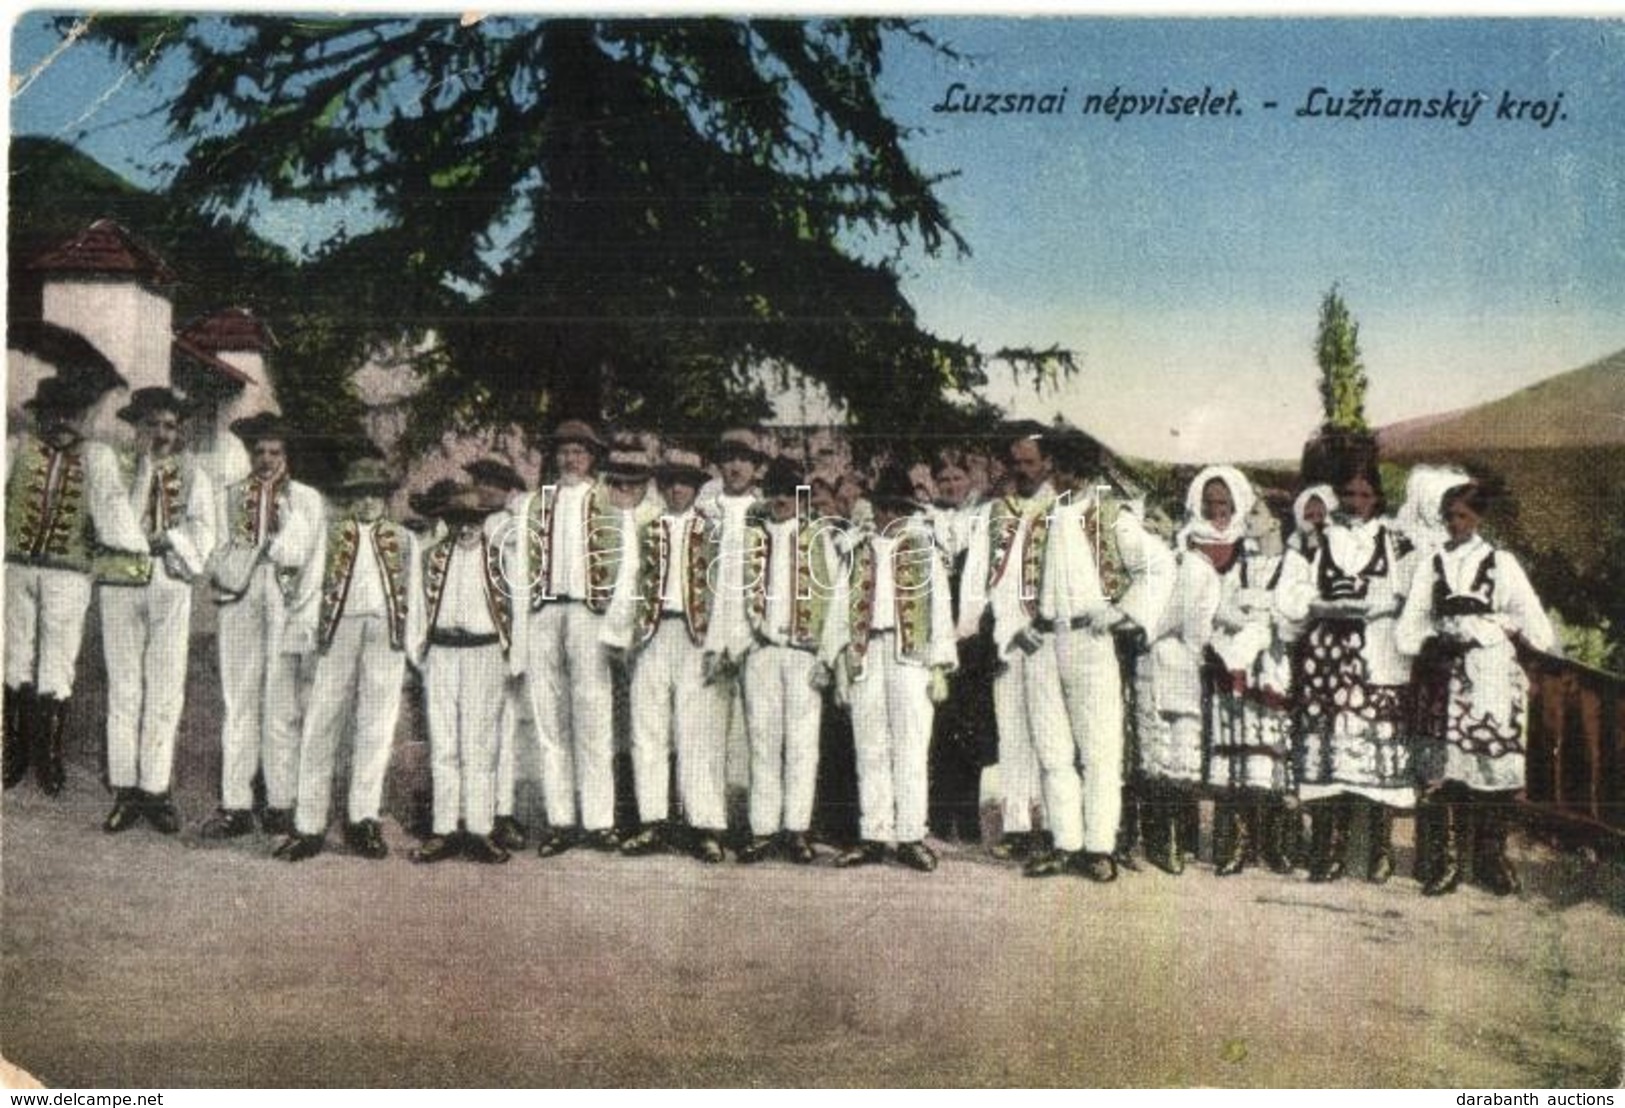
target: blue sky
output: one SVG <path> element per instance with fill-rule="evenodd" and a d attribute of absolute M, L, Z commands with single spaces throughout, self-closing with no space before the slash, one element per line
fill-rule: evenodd
<path fill-rule="evenodd" d="M 1319 419 L 1312 348 L 1319 297 L 1336 280 L 1357 320 L 1371 384 L 1368 415 L 1378 423 L 1480 403 L 1625 347 L 1625 29 L 1619 20 L 1449 19 L 1044 19 L 928 18 L 926 27 L 969 57 L 959 62 L 900 44 L 889 56 L 882 89 L 895 118 L 915 129 L 909 147 L 927 171 L 957 174 L 940 188 L 971 255 L 907 258 L 906 286 L 927 328 L 990 346 L 1063 344 L 1080 352 L 1082 371 L 1058 391 L 1039 396 L 999 381 L 991 395 L 1019 413 L 1047 418 L 1059 411 L 1115 447 L 1141 456 L 1192 461 L 1293 456 Z M 72 45 L 11 101 L 13 132 L 58 135 L 142 185 L 162 182 L 149 167 L 174 158 L 155 115 L 171 73 L 124 79 L 95 49 Z M 1295 113 L 1316 86 L 1337 97 L 1379 87 L 1387 98 L 1486 97 L 1471 125 L 1420 119 L 1299 118 Z M 1197 94 L 1235 90 L 1238 115 L 1105 118 L 1081 113 L 1088 93 Z M 1065 115 L 992 117 L 932 111 L 955 81 L 973 92 L 1068 92 Z M 60 40 L 27 15 L 14 28 L 13 89 Z M 1560 106 L 1565 117 L 1550 126 L 1494 118 L 1504 94 Z M 285 241 L 332 228 L 342 212 L 290 217 L 262 229 Z"/>

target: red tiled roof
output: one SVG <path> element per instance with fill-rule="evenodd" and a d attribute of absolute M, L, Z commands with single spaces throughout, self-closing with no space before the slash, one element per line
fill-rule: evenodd
<path fill-rule="evenodd" d="M 253 383 L 253 378 L 234 366 L 190 341 L 184 336 L 176 336 L 173 341 L 173 350 L 203 367 L 206 371 L 223 378 L 238 386 L 245 386 Z"/>
<path fill-rule="evenodd" d="M 70 239 L 35 257 L 27 266 L 37 271 L 112 274 L 127 274 L 159 284 L 173 283 L 177 278 L 165 261 L 154 250 L 113 220 L 102 218 Z"/>
<path fill-rule="evenodd" d="M 274 336 L 266 324 L 247 308 L 228 308 L 194 320 L 184 326 L 179 333 L 197 347 L 211 352 L 232 351 L 240 352 L 247 351 L 261 352 L 274 348 L 277 344 Z"/>

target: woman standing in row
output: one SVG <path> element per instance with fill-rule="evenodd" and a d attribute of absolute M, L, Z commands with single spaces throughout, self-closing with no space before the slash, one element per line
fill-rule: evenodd
<path fill-rule="evenodd" d="M 1448 676 L 1418 714 L 1426 733 L 1419 753 L 1424 782 L 1433 788 L 1431 803 L 1439 806 L 1437 858 L 1423 892 L 1431 897 L 1452 892 L 1464 877 L 1463 846 L 1472 841 L 1474 877 L 1497 896 L 1517 892 L 1520 884 L 1506 856 L 1506 810 L 1525 781 L 1524 736 L 1527 724 L 1527 680 L 1517 660 L 1516 640 L 1548 653 L 1559 650 L 1551 623 L 1517 560 L 1477 534 L 1488 500 L 1480 486 L 1469 482 L 1450 489 L 1442 496 L 1442 515 L 1448 538 L 1419 569 L 1398 627 L 1398 647 L 1409 655 L 1430 658 Z"/>
<path fill-rule="evenodd" d="M 1386 882 L 1394 870 L 1390 841 L 1393 812 L 1414 808 L 1416 782 L 1409 708 L 1410 659 L 1401 655 L 1396 642 L 1396 625 L 1413 570 L 1412 545 L 1395 534 L 1386 517 L 1380 476 L 1374 462 L 1354 467 L 1338 486 L 1339 510 L 1312 563 L 1292 562 L 1276 596 L 1281 614 L 1293 622 L 1308 622 L 1298 694 L 1303 744 L 1299 791 L 1302 801 L 1311 807 L 1311 881 L 1335 881 L 1345 872 L 1351 827 L 1357 812 L 1365 815 L 1369 850 L 1365 875 L 1374 883 Z"/>

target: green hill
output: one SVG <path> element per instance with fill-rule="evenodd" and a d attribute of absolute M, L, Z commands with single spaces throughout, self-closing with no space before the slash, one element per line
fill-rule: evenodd
<path fill-rule="evenodd" d="M 39 278 L 27 270 L 27 263 L 47 248 L 72 236 L 98 219 L 113 219 L 158 251 L 180 277 L 180 283 L 173 291 L 177 323 L 224 306 L 247 306 L 260 311 L 295 287 L 293 261 L 282 251 L 244 229 L 198 217 L 163 194 L 141 190 L 66 143 L 36 136 L 21 136 L 11 140 L 8 227 L 8 311 L 12 319 L 38 315 Z"/>

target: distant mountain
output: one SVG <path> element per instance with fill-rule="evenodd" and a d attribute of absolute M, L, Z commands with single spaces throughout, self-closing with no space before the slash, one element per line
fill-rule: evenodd
<path fill-rule="evenodd" d="M 1399 422 L 1379 430 L 1378 437 L 1382 456 L 1400 461 L 1488 451 L 1533 450 L 1625 446 L 1625 353 L 1624 349 L 1587 366 L 1555 376 L 1497 400 L 1468 409 Z"/>

